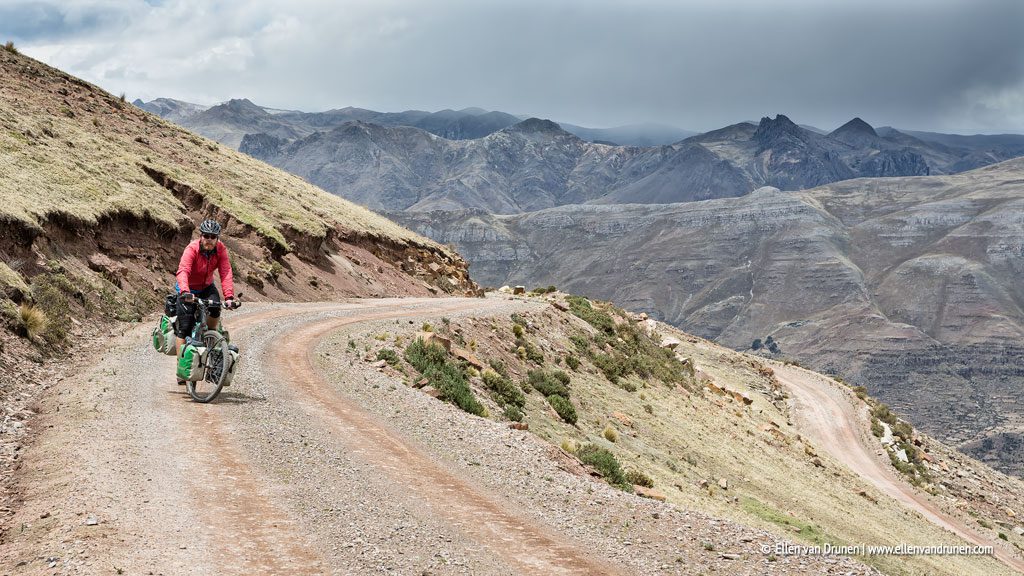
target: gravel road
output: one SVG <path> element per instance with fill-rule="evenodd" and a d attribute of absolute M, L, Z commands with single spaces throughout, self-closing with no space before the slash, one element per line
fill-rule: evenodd
<path fill-rule="evenodd" d="M 529 433 L 470 415 L 404 385 L 394 374 L 379 370 L 346 345 L 382 330 L 413 333 L 423 321 L 524 311 L 544 304 L 516 299 L 441 299 L 421 298 L 310 304 L 251 305 L 225 318 L 244 360 L 234 384 L 210 405 L 195 404 L 173 380 L 173 358 L 157 355 L 148 345 L 148 324 L 129 329 L 114 341 L 96 342 L 97 362 L 85 372 L 59 383 L 43 401 L 16 479 L 21 501 L 0 552 L 3 574 L 697 574 L 875 574 L 872 570 L 845 557 L 771 556 L 759 551 L 777 542 L 772 534 L 619 491 L 579 472 L 573 460 Z"/>
<path fill-rule="evenodd" d="M 829 451 L 832 456 L 882 491 L 937 525 L 978 546 L 993 546 L 996 558 L 1012 569 L 1024 574 L 1024 561 L 1002 546 L 1000 542 L 983 536 L 960 520 L 945 513 L 923 494 L 915 490 L 905 480 L 898 478 L 892 466 L 872 454 L 882 448 L 875 437 L 867 438 L 864 432 L 869 427 L 865 416 L 850 401 L 849 393 L 839 390 L 835 383 L 819 374 L 802 368 L 774 363 L 773 367 L 776 376 L 793 395 L 796 405 L 794 412 L 797 428 L 817 445 Z"/>

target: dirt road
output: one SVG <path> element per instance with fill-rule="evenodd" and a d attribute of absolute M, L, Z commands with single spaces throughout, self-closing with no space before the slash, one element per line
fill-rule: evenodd
<path fill-rule="evenodd" d="M 97 342 L 94 366 L 54 387 L 32 424 L 35 433 L 16 474 L 22 500 L 0 544 L 0 574 L 651 574 L 693 574 L 710 571 L 738 574 L 872 574 L 857 563 L 783 557 L 770 562 L 758 549 L 778 539 L 769 533 L 623 493 L 600 482 L 564 471 L 548 444 L 529 433 L 459 411 L 378 372 L 348 347 L 320 344 L 329 334 L 384 326 L 396 332 L 442 316 L 506 314 L 545 304 L 501 299 L 433 299 L 426 298 L 319 304 L 250 305 L 225 318 L 244 354 L 236 382 L 211 405 L 194 404 L 173 380 L 173 358 L 157 355 L 148 345 L 148 324 L 125 330 L 121 336 Z"/>
<path fill-rule="evenodd" d="M 874 456 L 881 446 L 876 439 L 867 435 L 868 423 L 866 415 L 851 402 L 849 393 L 839 389 L 837 384 L 817 373 L 802 368 L 775 363 L 772 367 L 776 376 L 793 396 L 795 401 L 794 422 L 801 433 L 838 460 L 882 491 L 937 525 L 976 545 L 994 547 L 996 557 L 1011 568 L 1024 574 L 1024 561 L 1000 545 L 998 541 L 984 537 L 963 522 L 945 513 L 925 496 L 899 477 L 888 463 Z"/>

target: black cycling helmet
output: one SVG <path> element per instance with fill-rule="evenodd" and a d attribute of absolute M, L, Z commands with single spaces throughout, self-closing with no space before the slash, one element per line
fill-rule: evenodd
<path fill-rule="evenodd" d="M 211 234 L 219 236 L 221 232 L 221 225 L 216 221 L 211 219 L 207 219 L 202 222 L 199 228 L 200 234 Z"/>

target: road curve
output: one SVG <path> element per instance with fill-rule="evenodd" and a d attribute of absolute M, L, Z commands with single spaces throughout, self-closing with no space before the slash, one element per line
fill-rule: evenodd
<path fill-rule="evenodd" d="M 593 558 L 592 553 L 573 547 L 548 529 L 540 527 L 509 510 L 507 505 L 475 488 L 405 441 L 377 418 L 333 390 L 330 384 L 318 373 L 313 357 L 319 341 L 343 326 L 368 321 L 422 316 L 424 311 L 398 308 L 379 312 L 369 312 L 307 324 L 290 334 L 276 351 L 276 364 L 282 367 L 280 380 L 296 390 L 295 398 L 309 412 L 319 416 L 336 430 L 335 439 L 349 452 L 363 455 L 363 461 L 383 471 L 398 488 L 411 494 L 455 525 L 471 527 L 474 541 L 499 557 L 518 574 L 557 575 L 604 575 L 618 572 Z M 469 310 L 487 311 L 487 301 L 471 300 L 431 308 L 430 313 L 443 314 Z"/>
<path fill-rule="evenodd" d="M 794 422 L 798 430 L 833 457 L 883 492 L 937 525 L 976 545 L 994 547 L 995 557 L 1014 570 L 1024 573 L 1024 561 L 1000 546 L 998 542 L 984 537 L 959 520 L 946 514 L 926 497 L 896 475 L 891 466 L 875 458 L 874 453 L 881 445 L 868 444 L 864 420 L 850 401 L 849 393 L 840 389 L 838 384 L 822 375 L 799 367 L 773 363 L 774 374 L 795 399 L 795 413 Z"/>

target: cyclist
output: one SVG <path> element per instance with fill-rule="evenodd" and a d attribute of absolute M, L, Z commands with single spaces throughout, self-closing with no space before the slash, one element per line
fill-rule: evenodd
<path fill-rule="evenodd" d="M 186 337 L 190 335 L 194 327 L 196 309 L 195 298 L 201 298 L 220 302 L 221 298 L 213 281 L 214 271 L 219 272 L 222 288 L 224 292 L 224 307 L 230 309 L 234 307 L 233 275 L 227 248 L 219 239 L 222 226 L 214 220 L 208 219 L 202 222 L 199 228 L 201 236 L 187 245 L 182 254 L 176 274 L 177 309 L 176 334 L 178 357 L 182 354 Z M 214 307 L 209 310 L 208 327 L 215 330 L 219 324 L 220 308 Z M 185 384 L 184 380 L 178 379 L 178 384 Z"/>

